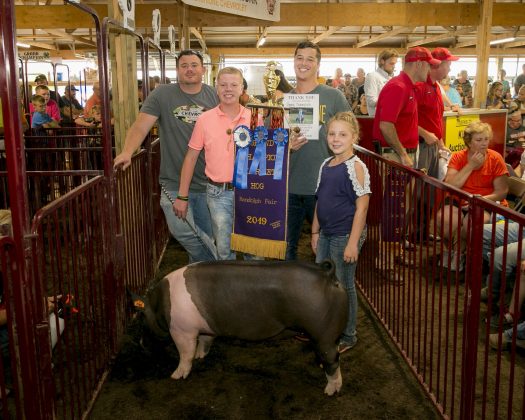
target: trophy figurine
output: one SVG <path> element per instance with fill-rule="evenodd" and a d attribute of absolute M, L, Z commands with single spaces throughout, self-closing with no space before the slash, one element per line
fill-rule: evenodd
<path fill-rule="evenodd" d="M 275 70 L 278 64 L 274 61 L 269 61 L 266 66 L 266 70 L 263 76 L 263 79 L 265 86 L 268 99 L 268 106 L 282 106 L 282 100 L 275 100 L 276 89 L 280 82 L 280 76 L 275 73 Z"/>

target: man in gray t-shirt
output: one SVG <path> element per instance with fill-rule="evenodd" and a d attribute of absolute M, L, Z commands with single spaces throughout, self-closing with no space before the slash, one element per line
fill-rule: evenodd
<path fill-rule="evenodd" d="M 202 113 L 218 105 L 218 98 L 214 89 L 201 82 L 205 71 L 202 56 L 193 50 L 184 50 L 177 56 L 177 69 L 178 83 L 158 86 L 144 101 L 137 119 L 127 133 L 123 150 L 115 159 L 114 166 L 126 169 L 131 163 L 131 157 L 142 143 L 155 123 L 158 122 L 161 152 L 161 161 L 159 181 L 163 187 L 161 203 L 171 235 L 188 251 L 190 262 L 216 260 L 216 250 L 212 238 L 211 220 L 206 202 L 206 178 L 204 174 L 204 160 L 202 154 L 199 158 L 190 188 L 190 196 L 181 198 L 178 193 L 181 169 L 195 122 Z M 172 202 L 177 197 L 189 201 L 188 215 L 184 221 L 175 216 Z"/>
<path fill-rule="evenodd" d="M 291 132 L 290 143 L 291 155 L 290 159 L 289 180 L 287 240 L 286 260 L 292 260 L 297 259 L 297 248 L 303 223 L 305 218 L 312 223 L 315 206 L 315 193 L 319 169 L 322 163 L 329 155 L 326 139 L 326 124 L 337 112 L 350 111 L 350 106 L 342 92 L 337 89 L 319 84 L 316 79 L 320 64 L 321 54 L 319 47 L 314 43 L 307 41 L 297 44 L 294 56 L 294 67 L 296 75 L 297 87 L 289 93 L 310 94 L 319 94 L 319 118 L 320 127 L 318 140 L 307 140 L 304 135 Z"/>

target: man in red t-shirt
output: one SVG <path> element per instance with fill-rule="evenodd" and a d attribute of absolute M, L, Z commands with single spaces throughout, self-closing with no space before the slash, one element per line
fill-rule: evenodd
<path fill-rule="evenodd" d="M 400 75 L 393 78 L 384 86 L 379 95 L 373 129 L 373 137 L 380 142 L 382 154 L 385 158 L 413 167 L 419 142 L 418 128 L 417 107 L 415 96 L 415 83 L 425 81 L 431 65 L 438 65 L 440 61 L 432 57 L 430 51 L 423 47 L 416 47 L 409 50 L 406 55 L 403 70 Z"/>
<path fill-rule="evenodd" d="M 438 149 L 445 149 L 443 138 L 443 119 L 444 105 L 443 100 L 438 82 L 446 77 L 450 70 L 451 61 L 457 61 L 459 58 L 451 54 L 448 49 L 439 47 L 433 50 L 431 55 L 442 63 L 436 65 L 431 65 L 429 73 L 426 81 L 416 83 L 416 96 L 418 112 L 419 155 L 417 164 L 417 168 L 426 170 L 427 174 L 436 178 L 438 177 Z"/>

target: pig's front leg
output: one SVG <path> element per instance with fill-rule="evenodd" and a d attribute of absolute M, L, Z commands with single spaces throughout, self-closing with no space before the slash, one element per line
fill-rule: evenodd
<path fill-rule="evenodd" d="M 175 332 L 171 334 L 179 353 L 179 364 L 177 368 L 171 376 L 174 379 L 186 378 L 189 374 L 192 368 L 192 364 L 196 349 L 198 332 L 196 330 L 195 333 L 187 333 Z"/>
<path fill-rule="evenodd" d="M 338 367 L 334 373 L 335 374 L 331 375 L 326 374 L 328 381 L 324 391 L 327 395 L 331 396 L 340 391 L 342 386 L 342 376 L 340 371 L 340 367 Z"/>
<path fill-rule="evenodd" d="M 200 334 L 198 338 L 198 342 L 196 351 L 195 355 L 195 359 L 201 359 L 205 357 L 208 353 L 212 344 L 214 337 L 209 335 L 204 335 Z"/>

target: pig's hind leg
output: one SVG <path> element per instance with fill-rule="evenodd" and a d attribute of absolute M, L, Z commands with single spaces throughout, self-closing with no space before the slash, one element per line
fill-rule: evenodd
<path fill-rule="evenodd" d="M 329 342 L 325 341 L 318 344 L 318 354 L 321 358 L 324 370 L 328 381 L 324 391 L 329 396 L 333 395 L 341 390 L 342 386 L 342 377 L 339 362 L 339 355 L 337 347 L 337 341 L 330 340 Z"/>
<path fill-rule="evenodd" d="M 198 338 L 198 342 L 197 347 L 195 354 L 195 359 L 201 359 L 205 357 L 208 353 L 210 349 L 212 343 L 214 339 L 214 337 L 210 335 L 205 335 L 201 334 Z"/>
<path fill-rule="evenodd" d="M 171 376 L 174 379 L 186 378 L 190 373 L 194 356 L 196 352 L 197 340 L 198 333 L 180 332 L 175 332 L 171 334 L 179 353 L 179 364 L 177 368 Z"/>

